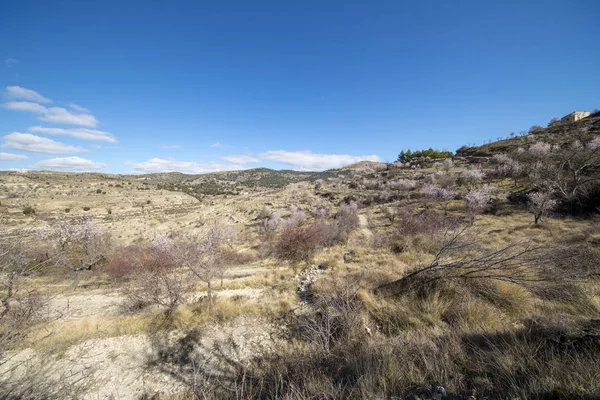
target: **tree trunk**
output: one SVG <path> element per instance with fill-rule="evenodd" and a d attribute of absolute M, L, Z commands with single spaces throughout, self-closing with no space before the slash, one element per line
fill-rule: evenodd
<path fill-rule="evenodd" d="M 207 293 L 207 297 L 209 302 L 209 306 L 212 305 L 212 290 L 211 279 L 208 279 L 207 282 L 208 288 Z"/>

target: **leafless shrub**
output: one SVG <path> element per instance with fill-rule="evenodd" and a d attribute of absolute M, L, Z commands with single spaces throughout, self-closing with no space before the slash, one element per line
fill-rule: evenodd
<path fill-rule="evenodd" d="M 258 232 L 263 235 L 268 239 L 272 239 L 273 238 L 282 222 L 280 216 L 276 213 L 272 213 L 267 217 L 263 218 L 258 225 Z"/>
<path fill-rule="evenodd" d="M 118 281 L 129 279 L 140 266 L 138 260 L 144 256 L 144 248 L 137 246 L 130 246 L 128 247 L 120 247 L 114 250 L 107 260 L 107 262 L 100 268 L 101 272 L 105 273 L 115 280 Z"/>
<path fill-rule="evenodd" d="M 323 241 L 322 236 L 322 232 L 319 228 L 319 224 L 312 224 L 308 225 L 303 225 L 299 226 L 291 225 L 286 226 L 279 234 L 275 240 L 274 247 L 275 256 L 280 259 L 293 262 L 297 262 L 309 260 L 317 249 L 321 246 Z"/>
<path fill-rule="evenodd" d="M 325 219 L 329 218 L 330 210 L 326 208 L 319 208 L 315 207 L 310 212 L 313 217 L 317 219 Z"/>
<path fill-rule="evenodd" d="M 171 253 L 157 247 L 151 246 L 147 248 L 134 248 L 127 255 L 131 257 L 130 262 L 135 265 L 134 269 L 128 273 L 132 276 L 131 283 L 125 290 L 128 300 L 125 306 L 131 310 L 135 310 L 154 305 L 163 306 L 167 313 L 172 313 L 176 307 L 184 302 L 184 295 L 191 290 L 193 285 L 187 274 L 176 270 L 177 262 Z"/>
<path fill-rule="evenodd" d="M 489 250 L 478 248 L 476 244 L 477 230 L 468 225 L 446 231 L 444 240 L 433 261 L 423 266 L 418 266 L 399 280 L 383 285 L 380 290 L 398 294 L 415 287 L 423 288 L 430 284 L 440 281 L 457 281 L 466 282 L 473 279 L 483 279 L 509 282 L 525 286 L 542 282 L 563 282 L 569 279 L 579 279 L 597 275 L 599 270 L 596 263 L 600 261 L 600 257 L 596 251 L 592 257 L 588 252 L 570 247 L 559 247 L 555 250 L 551 251 L 535 244 L 531 241 L 521 242 L 514 242 L 496 249 Z"/>
<path fill-rule="evenodd" d="M 416 214 L 404 209 L 400 209 L 396 217 L 398 229 L 398 233 L 402 235 L 429 234 L 429 235 L 438 233 L 456 225 L 457 222 L 445 217 L 445 216 L 434 211 L 427 211 L 417 214 Z"/>
<path fill-rule="evenodd" d="M 316 345 L 323 354 L 330 354 L 335 344 L 348 341 L 357 336 L 364 336 L 365 331 L 362 329 L 360 312 L 363 307 L 357 296 L 359 286 L 354 282 L 345 282 L 341 284 L 335 284 L 328 293 L 318 295 L 313 297 L 314 312 L 307 313 L 299 316 L 294 325 L 294 331 L 304 340 Z"/>

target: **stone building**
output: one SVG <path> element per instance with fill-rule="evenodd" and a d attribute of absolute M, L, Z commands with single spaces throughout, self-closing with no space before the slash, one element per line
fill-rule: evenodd
<path fill-rule="evenodd" d="M 561 123 L 568 123 L 575 122 L 584 118 L 588 117 L 591 113 L 587 111 L 575 111 L 561 118 Z"/>

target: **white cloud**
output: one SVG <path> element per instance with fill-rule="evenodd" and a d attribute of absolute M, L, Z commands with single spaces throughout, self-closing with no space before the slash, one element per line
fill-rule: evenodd
<path fill-rule="evenodd" d="M 25 133 L 14 132 L 3 137 L 5 141 L 2 147 L 26 151 L 48 153 L 70 153 L 85 152 L 86 150 L 80 147 L 71 146 L 60 142 L 57 142 L 51 139 Z"/>
<path fill-rule="evenodd" d="M 19 63 L 19 60 L 12 58 L 7 58 L 6 57 L 5 62 L 7 66 L 11 66 L 15 65 Z"/>
<path fill-rule="evenodd" d="M 17 161 L 24 160 L 28 158 L 26 155 L 22 155 L 14 154 L 10 153 L 0 152 L 0 161 Z"/>
<path fill-rule="evenodd" d="M 162 145 L 164 146 L 160 146 L 164 149 L 180 149 L 183 147 L 180 145 Z"/>
<path fill-rule="evenodd" d="M 225 146 L 225 145 L 219 142 L 217 142 L 215 143 L 210 145 L 211 148 L 220 148 Z"/>
<path fill-rule="evenodd" d="M 234 156 L 230 156 L 222 157 L 222 159 L 232 163 L 239 164 L 253 163 L 257 163 L 261 160 L 253 156 L 243 155 Z"/>
<path fill-rule="evenodd" d="M 6 102 L 8 103 L 3 104 L 3 107 L 10 110 L 18 111 L 22 111 L 36 113 L 42 113 L 46 112 L 47 108 L 39 104 L 31 102 L 19 101 Z"/>
<path fill-rule="evenodd" d="M 53 128 L 38 126 L 33 126 L 28 129 L 30 132 L 47 134 L 54 135 L 66 135 L 74 137 L 83 140 L 102 141 L 110 143 L 116 143 L 116 139 L 112 137 L 110 133 L 102 131 L 85 128 L 75 128 L 69 129 L 57 128 Z"/>
<path fill-rule="evenodd" d="M 32 90 L 17 86 L 6 86 L 5 96 L 11 99 L 20 100 L 30 101 L 38 103 L 52 103 L 52 100 L 49 99 Z"/>
<path fill-rule="evenodd" d="M 10 110 L 30 112 L 38 114 L 42 114 L 38 118 L 41 120 L 49 122 L 83 126 L 90 127 L 97 127 L 98 122 L 93 115 L 82 113 L 74 113 L 64 108 L 56 107 L 47 107 L 33 102 L 21 101 L 12 101 L 3 104 L 3 107 Z"/>
<path fill-rule="evenodd" d="M 243 166 L 232 164 L 225 164 L 198 162 L 179 161 L 171 159 L 152 158 L 152 159 L 142 162 L 133 162 L 129 161 L 124 164 L 131 166 L 136 171 L 142 173 L 178 172 L 190 174 L 198 174 L 221 171 L 243 169 Z"/>
<path fill-rule="evenodd" d="M 84 113 L 76 114 L 71 112 L 63 108 L 56 107 L 52 107 L 47 109 L 42 117 L 38 119 L 49 122 L 83 126 L 90 127 L 96 127 L 98 123 L 95 117 L 89 114 L 82 114 Z"/>
<path fill-rule="evenodd" d="M 258 154 L 260 159 L 277 162 L 289 165 L 301 170 L 317 170 L 317 171 L 336 168 L 362 161 L 372 161 L 381 162 L 382 160 L 378 155 L 372 155 L 356 156 L 345 154 L 320 154 L 309 151 L 295 151 L 273 150 Z"/>
<path fill-rule="evenodd" d="M 68 106 L 72 109 L 78 112 L 83 113 L 90 113 L 90 110 L 86 108 L 80 106 L 74 103 L 69 103 Z"/>
<path fill-rule="evenodd" d="M 107 165 L 103 163 L 97 163 L 90 160 L 74 156 L 72 157 L 56 158 L 38 161 L 39 162 L 31 166 L 31 168 L 64 171 L 82 172 L 98 170 L 99 169 L 103 169 L 107 167 Z"/>

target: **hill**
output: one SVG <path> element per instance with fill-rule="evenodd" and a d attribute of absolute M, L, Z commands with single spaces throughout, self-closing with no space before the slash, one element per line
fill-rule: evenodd
<path fill-rule="evenodd" d="M 598 112 L 584 119 L 574 122 L 561 125 L 530 130 L 528 134 L 514 137 L 478 146 L 469 147 L 464 146 L 457 150 L 456 155 L 463 157 L 490 157 L 496 154 L 510 153 L 521 147 L 540 141 L 550 143 L 554 145 L 564 146 L 577 140 L 584 142 L 600 134 L 600 113 Z"/>

